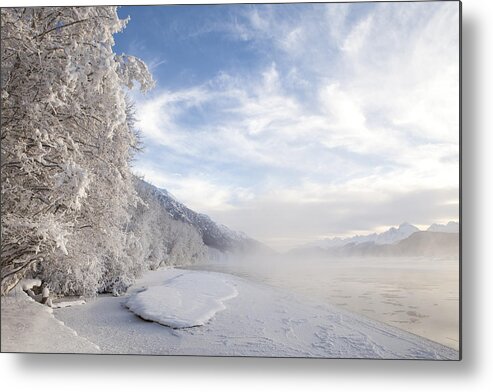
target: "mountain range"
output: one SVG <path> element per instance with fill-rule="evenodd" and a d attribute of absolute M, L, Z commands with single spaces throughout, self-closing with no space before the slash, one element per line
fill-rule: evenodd
<path fill-rule="evenodd" d="M 449 221 L 446 225 L 440 224 L 433 224 L 426 230 L 432 232 L 455 233 L 459 233 L 460 227 L 458 222 Z"/>
<path fill-rule="evenodd" d="M 359 244 L 371 242 L 379 245 L 395 243 L 408 237 L 414 233 L 420 231 L 417 227 L 407 223 L 402 223 L 398 228 L 392 227 L 386 231 L 380 234 L 374 233 L 366 235 L 358 235 L 344 238 L 338 237 L 324 239 L 304 245 L 302 248 L 311 248 L 316 247 L 324 249 L 327 249 L 344 246 L 350 244 Z"/>
<path fill-rule="evenodd" d="M 360 235 L 344 238 L 338 237 L 325 239 L 307 244 L 291 251 L 290 255 L 333 256 L 448 256 L 459 256 L 459 222 L 449 222 L 445 225 L 441 224 L 433 224 L 424 231 L 408 223 L 403 223 L 397 227 L 393 227 L 381 233 L 374 233 L 367 235 Z"/>

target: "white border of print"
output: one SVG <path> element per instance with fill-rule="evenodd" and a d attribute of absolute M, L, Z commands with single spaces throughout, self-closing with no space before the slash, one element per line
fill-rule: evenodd
<path fill-rule="evenodd" d="M 109 356 L 47 355 L 26 354 L 22 355 L 0 354 L 0 373 L 4 390 L 26 390 L 30 389 L 83 391 L 124 390 L 148 391 L 153 390 L 240 391 L 265 390 L 300 391 L 332 390 L 339 391 L 400 391 L 485 391 L 493 382 L 491 367 L 493 352 L 493 318 L 490 301 L 493 296 L 493 258 L 491 242 L 493 216 L 492 212 L 493 188 L 490 171 L 493 166 L 493 134 L 490 130 L 492 122 L 493 83 L 492 79 L 493 59 L 491 44 L 493 39 L 492 2 L 479 0 L 463 0 L 463 101 L 462 152 L 463 174 L 462 193 L 463 211 L 462 218 L 463 240 L 463 360 L 459 362 L 330 360 L 227 358 Z M 109 1 L 48 1 L 2 0 L 2 6 L 71 5 L 105 5 Z M 181 1 L 174 3 L 222 3 L 226 1 Z M 137 4 L 137 1 L 118 0 L 116 4 Z M 147 0 L 145 4 L 163 4 L 165 1 Z"/>

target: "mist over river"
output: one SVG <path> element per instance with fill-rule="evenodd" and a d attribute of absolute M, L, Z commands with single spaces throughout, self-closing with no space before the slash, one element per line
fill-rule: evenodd
<path fill-rule="evenodd" d="M 212 262 L 192 266 L 186 268 L 228 273 L 280 288 L 287 289 L 305 297 L 331 304 L 388 324 L 434 341 L 455 349 L 459 349 L 459 260 L 455 258 L 404 258 L 383 257 L 379 258 L 299 259 L 285 259 L 275 258 L 267 260 L 232 260 Z"/>

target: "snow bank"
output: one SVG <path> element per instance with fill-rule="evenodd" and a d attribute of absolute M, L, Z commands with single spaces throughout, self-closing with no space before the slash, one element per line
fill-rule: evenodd
<path fill-rule="evenodd" d="M 226 309 L 224 302 L 237 296 L 239 291 L 228 281 L 227 275 L 189 271 L 180 271 L 177 275 L 159 285 L 152 286 L 131 295 L 126 304 L 131 311 L 145 320 L 154 321 L 167 326 L 178 329 L 203 325 L 209 321 L 217 312 Z"/>
<path fill-rule="evenodd" d="M 99 347 L 82 337 L 77 336 L 75 331 L 67 327 L 60 321 L 54 318 L 50 307 L 37 303 L 21 290 L 17 289 L 1 299 L 1 352 L 34 352 L 57 353 L 100 353 Z"/>

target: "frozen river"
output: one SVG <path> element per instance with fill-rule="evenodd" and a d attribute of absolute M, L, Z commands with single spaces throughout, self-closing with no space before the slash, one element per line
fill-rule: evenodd
<path fill-rule="evenodd" d="M 459 259 L 401 258 L 390 258 L 347 258 L 335 260 L 260 261 L 219 262 L 197 265 L 187 268 L 224 272 L 244 277 L 274 286 L 291 290 L 304 296 L 323 301 L 366 316 L 440 343 L 455 349 L 459 349 Z"/>

